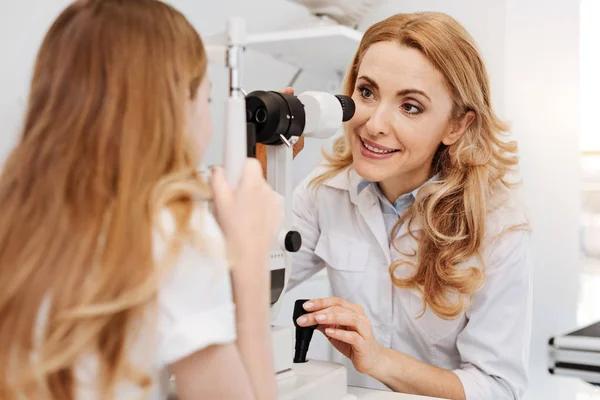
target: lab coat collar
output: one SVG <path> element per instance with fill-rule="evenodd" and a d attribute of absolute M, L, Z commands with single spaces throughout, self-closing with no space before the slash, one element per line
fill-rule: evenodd
<path fill-rule="evenodd" d="M 376 194 L 372 187 L 365 187 L 365 190 L 356 190 L 364 179 L 356 172 L 354 168 L 350 167 L 324 182 L 324 185 L 330 187 L 340 190 L 348 191 L 351 202 L 356 205 L 373 205 L 377 204 L 378 199 Z"/>
<path fill-rule="evenodd" d="M 324 185 L 340 190 L 348 191 L 351 202 L 357 206 L 357 210 L 361 215 L 384 253 L 388 264 L 392 263 L 385 225 L 382 212 L 378 202 L 378 198 L 372 186 L 363 190 L 359 193 L 357 188 L 362 178 L 351 166 L 324 183 Z"/>
<path fill-rule="evenodd" d="M 358 189 L 361 183 L 364 179 L 356 172 L 354 168 L 350 167 L 326 181 L 323 185 L 340 190 L 348 191 L 351 202 L 356 205 L 359 212 L 361 214 L 386 255 L 391 264 L 391 258 L 390 249 L 382 213 L 378 202 L 378 198 L 373 185 L 369 185 L 359 191 Z M 395 241 L 410 233 L 408 230 L 409 225 L 413 234 L 422 229 L 417 219 L 409 217 L 402 225 L 396 235 Z M 422 186 L 413 192 L 415 198 Z"/>
<path fill-rule="evenodd" d="M 390 248 L 382 212 L 374 185 L 369 185 L 359 191 L 358 188 L 364 179 L 351 167 L 350 167 L 325 182 L 324 185 L 335 189 L 347 191 L 351 201 L 356 207 L 364 219 L 370 230 L 386 257 L 388 263 L 391 264 L 391 255 Z M 417 219 L 409 218 L 401 226 L 394 240 L 397 241 L 409 233 L 408 228 L 410 224 L 410 229 L 413 234 L 421 229 Z M 419 188 L 413 193 L 416 197 Z"/>
<path fill-rule="evenodd" d="M 326 186 L 341 190 L 348 190 L 351 186 L 351 180 L 361 179 L 359 175 L 355 171 L 352 167 L 349 167 L 332 177 L 326 180 L 322 185 Z M 327 165 L 320 167 L 316 174 L 319 175 L 327 171 Z"/>

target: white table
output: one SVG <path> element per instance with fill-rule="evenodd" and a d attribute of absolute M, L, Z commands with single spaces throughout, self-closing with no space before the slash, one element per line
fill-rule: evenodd
<path fill-rule="evenodd" d="M 441 400 L 436 398 L 413 395 L 397 393 L 390 392 L 386 391 L 382 391 L 370 389 L 359 388 L 359 387 L 348 386 L 348 394 L 354 395 L 359 400 Z"/>
<path fill-rule="evenodd" d="M 305 363 L 294 364 L 293 369 L 277 374 L 278 392 L 278 400 L 328 400 L 333 399 L 356 400 L 441 400 L 435 398 L 390 392 L 385 390 L 369 389 L 347 385 L 347 370 L 340 364 L 317 360 L 310 360 Z"/>

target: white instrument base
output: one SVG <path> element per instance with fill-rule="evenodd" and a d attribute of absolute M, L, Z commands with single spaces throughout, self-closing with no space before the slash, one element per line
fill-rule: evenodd
<path fill-rule="evenodd" d="M 278 400 L 316 400 L 320 399 L 335 400 L 356 400 L 356 397 L 347 393 L 347 373 L 345 368 L 340 364 L 322 361 L 309 360 L 305 363 L 294 364 L 293 369 L 284 372 L 277 375 L 278 393 Z"/>
<path fill-rule="evenodd" d="M 294 329 L 290 327 L 272 327 L 273 353 L 278 391 L 278 400 L 409 400 L 432 399 L 423 397 L 352 387 L 347 386 L 347 370 L 343 365 L 331 362 L 311 360 L 305 363 L 293 364 L 294 348 Z M 171 379 L 168 396 L 169 400 L 178 400 L 174 379 Z"/>
<path fill-rule="evenodd" d="M 294 365 L 293 363 L 294 353 L 294 329 L 290 327 L 276 326 L 271 327 L 274 368 L 276 373 L 281 374 L 292 369 Z"/>

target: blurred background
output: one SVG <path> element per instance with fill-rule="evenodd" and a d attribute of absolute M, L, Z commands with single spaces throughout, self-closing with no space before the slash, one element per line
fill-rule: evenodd
<path fill-rule="evenodd" d="M 398 12 L 437 11 L 448 13 L 464 25 L 476 41 L 486 62 L 492 85 L 493 102 L 500 116 L 511 123 L 513 136 L 520 144 L 522 185 L 521 194 L 533 224 L 535 267 L 534 314 L 531 357 L 531 385 L 526 399 L 600 400 L 600 390 L 574 378 L 557 377 L 547 374 L 547 338 L 600 320 L 600 131 L 598 120 L 600 105 L 600 0 L 419 0 L 387 0 L 364 16 L 357 29 L 362 31 L 375 22 Z M 64 0 L 0 1 L 0 166 L 17 138 L 27 96 L 29 79 L 36 52 L 50 23 L 70 1 Z M 223 0 L 217 1 L 171 0 L 170 3 L 186 14 L 204 38 L 222 33 L 230 16 L 245 17 L 250 34 L 304 26 L 313 22 L 314 17 L 303 7 L 287 0 Z M 343 71 L 336 67 L 319 70 L 303 70 L 266 54 L 248 51 L 245 61 L 244 87 L 247 91 L 281 89 L 293 83 L 297 93 L 307 90 L 339 91 Z M 207 164 L 221 163 L 224 102 L 228 92 L 228 76 L 225 68 L 215 65 L 209 71 L 212 83 L 214 138 L 208 152 Z M 310 281 L 290 293 L 279 317 L 279 323 L 291 324 L 291 304 L 295 298 L 326 296 L 329 291 L 326 276 L 319 274 Z M 309 141 L 294 163 L 294 185 L 303 179 L 321 159 L 321 148 L 330 146 L 332 142 Z M 309 356 L 328 360 L 330 349 L 321 335 L 317 335 Z M 346 66 L 353 53 L 341 51 L 336 61 Z"/>

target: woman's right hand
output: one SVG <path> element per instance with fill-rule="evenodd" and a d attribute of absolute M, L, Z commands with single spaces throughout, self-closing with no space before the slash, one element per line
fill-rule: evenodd
<path fill-rule="evenodd" d="M 229 250 L 235 264 L 251 262 L 255 265 L 265 265 L 281 223 L 283 216 L 283 210 L 275 192 L 264 179 L 260 163 L 255 159 L 247 159 L 239 185 L 235 189 L 230 186 L 225 177 L 223 169 L 219 167 L 213 168 L 211 183 L 214 195 L 216 218 L 224 233 Z"/>

